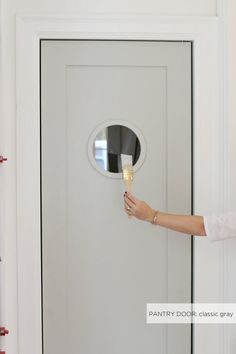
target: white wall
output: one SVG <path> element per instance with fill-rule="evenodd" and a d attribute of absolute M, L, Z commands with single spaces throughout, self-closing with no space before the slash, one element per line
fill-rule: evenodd
<path fill-rule="evenodd" d="M 217 0 L 138 0 L 99 0 L 90 0 L 1 0 L 1 32 L 0 83 L 1 87 L 0 126 L 0 154 L 5 154 L 9 159 L 8 163 L 0 167 L 0 232 L 4 231 L 4 237 L 0 241 L 1 255 L 3 255 L 2 271 L 4 277 L 4 267 L 10 268 L 16 271 L 16 194 L 15 185 L 16 179 L 15 152 L 15 111 L 16 107 L 15 96 L 15 13 L 69 13 L 84 14 L 88 13 L 137 14 L 176 15 L 213 16 L 217 15 Z M 225 88 L 228 94 L 225 104 L 226 118 L 228 117 L 228 128 L 225 135 L 229 142 L 225 152 L 228 157 L 228 181 L 226 185 L 226 208 L 236 208 L 236 138 L 236 121 L 235 117 L 236 111 L 235 101 L 236 93 L 236 73 L 235 69 L 236 55 L 236 46 L 231 45 L 235 42 L 236 28 L 236 5 L 235 0 L 221 0 L 228 5 L 229 22 L 227 17 L 227 27 L 225 49 L 229 59 L 229 64 L 225 84 Z M 236 283 L 235 279 L 236 267 L 236 242 L 232 240 L 222 243 L 225 252 L 223 277 L 225 285 L 224 294 L 226 301 L 236 302 Z M 16 328 L 17 299 L 16 294 L 17 285 L 14 279 L 5 279 L 5 293 L 4 310 L 1 316 L 2 321 L 7 320 L 7 325 L 11 330 Z M 236 352 L 236 332 L 234 327 L 226 327 L 225 354 L 232 354 Z M 11 342 L 8 352 L 15 354 L 17 343 Z M 204 264 L 199 265 L 200 272 L 204 273 Z M 2 350 L 7 339 L 3 338 L 1 348 Z M 201 259 L 207 259 L 207 254 Z M 209 285 L 206 280 L 205 286 Z"/>
<path fill-rule="evenodd" d="M 167 0 L 118 0 L 102 0 L 98 1 L 94 0 L 36 0 L 2 0 L 6 12 L 13 13 L 16 11 L 26 12 L 36 12 L 40 11 L 45 12 L 79 12 L 80 14 L 89 13 L 111 13 L 115 14 L 126 13 L 143 13 L 165 15 L 216 15 L 216 0 L 173 0 L 175 1 Z"/>
<path fill-rule="evenodd" d="M 225 132 L 226 142 L 228 139 L 228 144 L 226 148 L 225 154 L 227 158 L 225 167 L 227 172 L 226 197 L 226 209 L 236 210 L 236 69 L 235 65 L 236 61 L 236 4 L 235 0 L 230 0 L 227 7 L 225 9 L 225 15 L 228 20 L 226 23 L 225 44 L 225 50 L 228 57 L 225 58 L 228 62 L 225 79 L 225 91 L 226 95 L 225 104 L 226 117 L 227 128 Z M 225 302 L 236 302 L 236 239 L 225 241 L 224 248 L 225 253 L 224 262 L 225 266 L 224 271 L 224 276 L 225 286 L 224 290 Z M 225 327 L 225 353 L 230 354 L 236 352 L 236 325 Z"/>

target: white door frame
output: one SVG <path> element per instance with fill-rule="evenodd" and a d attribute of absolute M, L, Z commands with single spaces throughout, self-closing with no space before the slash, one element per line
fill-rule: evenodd
<path fill-rule="evenodd" d="M 224 197 L 222 193 L 224 185 L 224 162 L 222 158 L 223 144 L 223 120 L 221 116 L 223 103 L 221 88 L 223 67 L 219 52 L 219 34 L 220 22 L 218 17 L 179 17 L 131 16 L 40 16 L 18 15 L 16 21 L 16 87 L 17 109 L 17 243 L 18 280 L 18 354 L 42 354 L 41 295 L 40 211 L 40 126 L 39 81 L 40 77 L 39 66 L 39 39 L 86 39 L 173 40 L 187 40 L 193 42 L 193 86 L 194 98 L 193 103 L 194 125 L 194 212 L 202 214 L 213 211 L 221 211 Z M 220 290 L 223 283 L 223 273 L 220 267 L 223 257 L 219 245 L 210 246 L 207 240 L 194 240 L 194 285 L 195 301 L 204 302 L 210 302 L 214 293 L 214 302 L 222 302 L 222 294 Z M 215 324 L 215 328 L 210 330 L 208 337 L 211 342 L 211 352 L 218 354 L 222 353 L 221 348 L 223 341 Z M 198 342 L 202 334 L 201 329 L 197 328 L 195 332 L 195 352 L 205 354 Z M 204 326 L 204 337 L 207 338 L 206 327 Z M 206 258 L 211 257 L 211 262 L 206 262 Z M 209 280 L 209 287 L 204 286 Z M 215 271 L 212 279 L 211 271 Z M 9 273 L 9 277 L 16 276 Z M 215 342 L 218 337 L 220 342 Z"/>

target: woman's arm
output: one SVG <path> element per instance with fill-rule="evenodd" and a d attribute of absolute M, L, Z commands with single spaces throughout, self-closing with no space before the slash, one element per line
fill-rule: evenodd
<path fill-rule="evenodd" d="M 128 192 L 125 192 L 124 199 L 125 211 L 129 216 L 133 216 L 141 220 L 151 222 L 155 224 L 175 231 L 192 235 L 206 236 L 206 233 L 204 225 L 204 220 L 202 216 L 196 216 L 180 215 L 164 213 L 153 209 L 146 203 L 144 201 L 140 201 Z"/>
<path fill-rule="evenodd" d="M 159 212 L 157 214 L 157 219 L 155 223 L 157 225 L 179 232 L 192 235 L 202 236 L 206 236 L 206 234 L 204 226 L 203 217 L 201 216 L 194 216 L 182 215 L 170 214 Z"/>

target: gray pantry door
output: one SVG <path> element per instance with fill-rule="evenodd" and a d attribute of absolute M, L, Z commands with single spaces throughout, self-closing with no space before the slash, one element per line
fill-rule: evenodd
<path fill-rule="evenodd" d="M 42 226 L 42 282 L 43 338 L 44 354 L 191 354 L 191 329 L 189 324 L 174 325 L 146 324 L 146 304 L 164 302 L 191 302 L 191 237 L 173 232 L 127 217 L 123 210 L 123 197 L 124 187 L 122 179 L 108 177 L 96 170 L 90 162 L 87 152 L 88 143 L 91 135 L 97 127 L 105 122 L 120 120 L 137 128 L 141 133 L 145 142 L 141 148 L 145 150 L 145 160 L 134 176 L 133 193 L 139 198 L 145 200 L 157 209 L 177 213 L 191 213 L 191 52 L 191 42 L 64 40 L 41 40 L 41 172 Z"/>

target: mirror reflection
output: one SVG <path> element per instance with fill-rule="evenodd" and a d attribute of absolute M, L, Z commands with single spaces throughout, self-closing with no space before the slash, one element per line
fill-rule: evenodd
<path fill-rule="evenodd" d="M 132 155 L 133 165 L 135 165 L 139 158 L 141 149 L 140 142 L 136 134 L 129 128 L 125 126 L 121 125 L 111 125 L 101 130 L 97 135 L 94 142 L 93 149 L 94 156 L 97 163 L 101 169 L 114 173 L 118 173 L 122 172 L 121 158 L 121 154 Z"/>

